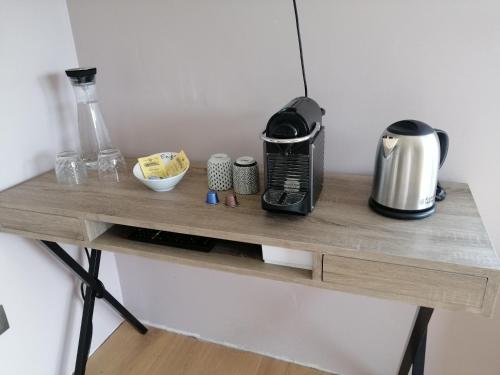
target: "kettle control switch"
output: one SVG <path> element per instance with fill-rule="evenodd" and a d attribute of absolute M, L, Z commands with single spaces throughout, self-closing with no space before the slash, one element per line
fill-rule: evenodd
<path fill-rule="evenodd" d="M 9 330 L 9 324 L 6 315 L 5 311 L 2 305 L 0 305 L 0 335 L 4 333 L 8 328 Z"/>
<path fill-rule="evenodd" d="M 384 157 L 387 158 L 391 154 L 395 147 L 398 141 L 398 138 L 395 138 L 391 136 L 387 136 L 387 135 L 383 137 L 383 147 Z"/>

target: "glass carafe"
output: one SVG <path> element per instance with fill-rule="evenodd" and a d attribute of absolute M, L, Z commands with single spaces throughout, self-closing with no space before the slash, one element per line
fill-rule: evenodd
<path fill-rule="evenodd" d="M 99 105 L 97 97 L 95 80 L 96 68 L 78 68 L 74 69 L 66 70 L 66 74 L 69 78 L 73 87 L 77 103 L 79 137 L 82 157 L 87 167 L 91 169 L 96 169 L 97 165 L 98 153 L 103 150 L 114 148 L 111 142 Z"/>

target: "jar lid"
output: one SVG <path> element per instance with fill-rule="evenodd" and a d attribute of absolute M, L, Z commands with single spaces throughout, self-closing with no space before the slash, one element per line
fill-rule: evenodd
<path fill-rule="evenodd" d="M 227 154 L 221 153 L 210 155 L 209 162 L 214 163 L 226 163 L 231 160 L 229 156 Z"/>
<path fill-rule="evenodd" d="M 257 164 L 255 159 L 253 157 L 249 156 L 244 156 L 237 158 L 235 162 L 235 165 L 240 166 L 252 166 Z"/>

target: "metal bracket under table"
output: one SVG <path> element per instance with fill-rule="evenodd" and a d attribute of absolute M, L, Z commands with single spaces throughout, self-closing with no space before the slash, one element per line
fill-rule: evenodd
<path fill-rule="evenodd" d="M 92 336 L 92 320 L 93 316 L 95 299 L 97 298 L 106 300 L 115 310 L 139 332 L 144 335 L 148 329 L 141 323 L 118 301 L 106 290 L 103 284 L 98 278 L 101 255 L 101 250 L 91 249 L 89 264 L 89 271 L 87 271 L 66 252 L 61 246 L 54 242 L 46 241 L 42 240 L 41 242 L 64 263 L 73 270 L 86 285 L 84 296 L 84 302 L 76 361 L 74 375 L 84 375 L 91 344 Z"/>

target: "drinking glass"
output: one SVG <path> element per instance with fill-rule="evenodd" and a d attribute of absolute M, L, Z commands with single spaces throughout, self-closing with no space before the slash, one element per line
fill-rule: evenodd
<path fill-rule="evenodd" d="M 99 152 L 98 157 L 98 176 L 100 181 L 107 182 L 118 182 L 123 179 L 127 172 L 127 167 L 126 162 L 119 149 L 106 149 Z"/>
<path fill-rule="evenodd" d="M 64 151 L 56 154 L 55 169 L 56 176 L 58 183 L 63 184 L 70 185 L 83 184 L 87 179 L 87 172 L 85 164 L 80 154 L 74 151 Z"/>

